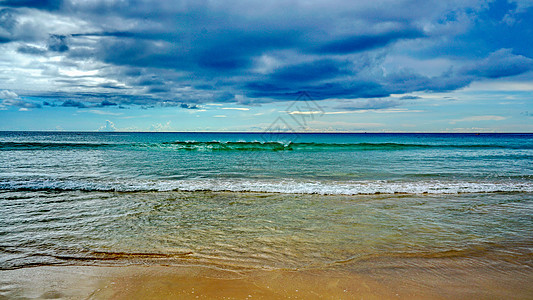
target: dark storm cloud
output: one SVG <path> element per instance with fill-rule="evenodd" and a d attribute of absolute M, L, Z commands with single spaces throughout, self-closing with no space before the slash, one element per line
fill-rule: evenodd
<path fill-rule="evenodd" d="M 60 52 L 64 52 L 69 50 L 69 47 L 67 43 L 67 36 L 63 35 L 61 35 L 51 34 L 48 40 L 48 49 L 49 51 Z"/>
<path fill-rule="evenodd" d="M 418 29 L 406 29 L 408 30 L 394 31 L 370 35 L 357 35 L 337 40 L 326 44 L 318 48 L 316 52 L 331 54 L 344 54 L 380 48 L 399 40 L 406 39 L 413 39 L 425 36 L 424 32 Z"/>
<path fill-rule="evenodd" d="M 345 80 L 345 81 L 303 85 L 281 86 L 257 83 L 253 83 L 247 86 L 249 92 L 246 96 L 255 97 L 270 97 L 279 100 L 295 100 L 300 93 L 305 91 L 312 95 L 314 100 L 322 100 L 334 98 L 376 98 L 389 96 L 390 92 L 382 85 L 378 83 L 369 81 L 359 81 Z"/>
<path fill-rule="evenodd" d="M 165 86 L 151 86 L 150 88 L 149 86 L 148 93 L 154 94 L 152 93 L 166 93 L 170 91 L 170 88 L 169 88 Z"/>
<path fill-rule="evenodd" d="M 478 1 L 384 1 L 377 4 L 361 1 L 306 2 L 292 1 L 151 1 L 143 0 L 121 1 L 62 1 L 0 0 L 0 22 L 0 46 L 12 45 L 16 54 L 44 58 L 56 57 L 54 61 L 42 62 L 30 67 L 40 69 L 44 79 L 61 92 L 51 93 L 36 90 L 29 94 L 40 96 L 52 105 L 75 107 L 99 107 L 119 105 L 162 106 L 178 106 L 191 109 L 204 102 L 238 102 L 251 104 L 294 99 L 300 91 L 307 91 L 317 100 L 332 99 L 371 98 L 384 108 L 394 104 L 378 100 L 393 94 L 405 94 L 418 91 L 437 92 L 452 91 L 467 86 L 475 80 L 519 75 L 533 70 L 530 47 L 525 47 L 527 38 L 508 40 L 505 46 L 496 40 L 506 39 L 503 28 L 516 37 L 519 32 L 531 32 L 525 25 L 531 24 L 531 7 L 518 2 L 497 1 L 482 3 Z M 392 54 L 408 56 L 414 59 L 450 58 L 452 67 L 439 75 L 428 75 L 408 65 L 385 66 L 386 58 Z M 237 99 L 239 94 L 246 94 L 246 103 Z M 488 32 L 479 31 L 480 25 L 489 28 Z M 30 86 L 18 90 L 32 90 Z M 19 69 L 29 65 L 17 65 Z"/>
<path fill-rule="evenodd" d="M 43 106 L 73 107 L 80 108 L 105 107 L 114 107 L 113 103 L 120 107 L 121 104 L 127 105 L 154 106 L 160 102 L 166 101 L 151 96 L 122 94 L 118 93 L 97 93 L 85 92 L 81 93 L 71 92 L 42 92 L 40 93 L 32 93 L 31 97 L 35 98 L 48 99 L 43 102 Z"/>
<path fill-rule="evenodd" d="M 318 60 L 306 63 L 286 66 L 279 69 L 272 75 L 272 79 L 283 82 L 304 82 L 317 81 L 334 78 L 340 76 L 350 74 L 350 63 L 348 62 L 327 59 L 325 60 Z"/>
<path fill-rule="evenodd" d="M 4 6 L 13 7 L 26 7 L 47 10 L 55 10 L 59 9 L 63 1 L 61 0 L 3 0 L 5 1 L 0 1 L 0 5 Z"/>
<path fill-rule="evenodd" d="M 533 36 L 533 6 L 531 2 L 526 6 L 521 7 L 520 5 L 529 1 L 518 1 L 496 0 L 491 2 L 487 5 L 487 9 L 480 11 L 477 21 L 472 29 L 459 38 L 463 41 L 469 41 L 473 44 L 475 49 L 485 54 L 492 52 L 496 49 L 511 48 L 515 54 L 533 57 L 533 47 L 531 47 L 531 36 Z"/>
<path fill-rule="evenodd" d="M 533 59 L 525 57 L 521 55 L 514 55 L 510 49 L 502 49 L 490 54 L 487 58 L 469 67 L 464 70 L 465 73 L 487 78 L 497 78 L 518 75 L 533 70 Z"/>
<path fill-rule="evenodd" d="M 121 89 L 125 89 L 125 88 L 114 83 L 105 83 L 101 84 L 98 84 L 98 87 L 106 89 L 116 89 L 120 90 Z"/>
<path fill-rule="evenodd" d="M 61 106 L 66 107 L 70 107 L 85 108 L 86 106 L 86 105 L 80 102 L 72 100 L 67 100 L 61 104 Z"/>
<path fill-rule="evenodd" d="M 14 16 L 11 10 L 9 9 L 0 9 L 0 43 L 6 43 L 11 41 L 12 39 L 12 31 L 17 24 L 16 18 Z"/>
<path fill-rule="evenodd" d="M 287 48 L 295 43 L 298 38 L 294 33 L 285 31 L 270 31 L 264 32 L 260 29 L 253 29 L 249 31 L 242 29 L 218 29 L 211 31 L 196 30 L 192 28 L 190 33 L 185 34 L 161 32 L 157 33 L 130 33 L 126 35 L 116 35 L 102 34 L 102 39 L 96 54 L 98 58 L 111 64 L 145 68 L 163 68 L 194 72 L 197 76 L 208 77 L 216 76 L 222 73 L 236 73 L 244 71 L 251 66 L 255 57 L 265 52 Z M 172 23 L 167 26 L 177 26 Z"/>
<path fill-rule="evenodd" d="M 180 106 L 180 108 L 189 109 L 199 109 L 199 106 L 195 105 L 188 104 L 184 103 L 181 103 Z"/>
<path fill-rule="evenodd" d="M 47 50 L 43 49 L 43 48 L 25 45 L 23 45 L 17 48 L 17 52 L 25 54 L 36 55 L 42 55 L 46 54 Z"/>
<path fill-rule="evenodd" d="M 102 108 L 109 107 L 115 107 L 120 106 L 116 103 L 112 102 L 108 100 L 104 100 L 99 103 L 91 104 L 86 104 L 79 101 L 71 100 L 66 100 L 59 104 L 52 102 L 47 101 L 43 101 L 43 106 L 55 107 L 59 106 L 64 107 L 85 108 L 91 108 L 98 107 Z M 53 98 L 61 98 L 56 96 L 57 97 L 50 97 Z M 46 97 L 43 94 L 42 98 Z"/>
<path fill-rule="evenodd" d="M 119 104 L 106 100 L 104 100 L 98 105 L 101 107 L 116 106 Z"/>
<path fill-rule="evenodd" d="M 421 97 L 419 96 L 409 95 L 404 96 L 400 97 L 400 100 L 414 100 L 421 99 Z"/>

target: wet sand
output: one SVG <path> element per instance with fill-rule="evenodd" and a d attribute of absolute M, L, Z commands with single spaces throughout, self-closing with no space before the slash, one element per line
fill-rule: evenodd
<path fill-rule="evenodd" d="M 0 271 L 0 299 L 184 299 L 533 299 L 533 273 L 530 264 L 510 264 L 504 267 L 474 259 L 434 259 L 386 260 L 362 262 L 350 267 L 300 270 L 267 270 L 255 269 L 239 270 L 227 270 L 203 266 L 172 266 L 154 265 L 140 266 L 46 266 Z"/>

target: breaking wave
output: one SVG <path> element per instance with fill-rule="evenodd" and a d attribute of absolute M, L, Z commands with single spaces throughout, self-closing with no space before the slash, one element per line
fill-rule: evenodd
<path fill-rule="evenodd" d="M 231 142 L 211 141 L 207 142 L 197 141 L 176 141 L 174 142 L 150 143 L 99 143 L 77 142 L 0 142 L 0 150 L 47 150 L 90 149 L 107 149 L 112 148 L 116 149 L 147 150 L 194 151 L 343 151 L 388 150 L 429 149 L 435 148 L 440 149 L 525 149 L 533 149 L 532 145 L 474 144 L 427 144 L 405 143 L 333 143 L 281 142 L 262 142 L 258 141 L 248 142 Z"/>
<path fill-rule="evenodd" d="M 235 179 L 231 180 L 209 179 L 187 180 L 136 180 L 130 179 L 122 181 L 96 181 L 45 179 L 43 180 L 0 180 L 0 190 L 44 190 L 71 191 L 75 190 L 86 191 L 140 192 L 145 191 L 218 191 L 241 192 L 257 192 L 295 194 L 346 195 L 393 194 L 448 194 L 471 193 L 516 192 L 533 192 L 533 182 L 529 181 L 489 182 L 450 181 L 437 180 L 417 181 L 395 181 L 377 180 L 332 182 L 318 181 L 275 180 L 249 180 Z"/>

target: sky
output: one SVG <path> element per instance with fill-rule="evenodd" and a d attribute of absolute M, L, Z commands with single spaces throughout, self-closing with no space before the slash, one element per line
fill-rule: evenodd
<path fill-rule="evenodd" d="M 193 1 L 161 0 L 0 0 L 0 130 L 133 131 L 218 131 L 421 132 L 533 132 L 533 0 L 389 0 L 357 1 L 327 0 L 262 0 Z"/>

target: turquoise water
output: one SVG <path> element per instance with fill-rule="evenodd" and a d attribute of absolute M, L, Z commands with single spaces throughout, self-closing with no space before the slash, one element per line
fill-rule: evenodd
<path fill-rule="evenodd" d="M 312 134 L 206 133 L 69 133 L 1 132 L 0 137 L 0 202 L 3 211 L 0 217 L 0 269 L 7 269 L 47 264 L 184 263 L 216 264 L 225 267 L 280 268 L 330 267 L 378 257 L 428 257 L 485 255 L 495 260 L 531 263 L 533 223 L 533 134 Z"/>
<path fill-rule="evenodd" d="M 501 191 L 533 192 L 532 178 L 533 134 L 493 134 L 485 135 L 463 134 L 289 134 L 269 135 L 245 133 L 1 133 L 0 138 L 0 189 L 34 189 L 127 191 L 212 190 L 333 194 L 426 193 L 490 192 Z"/>

